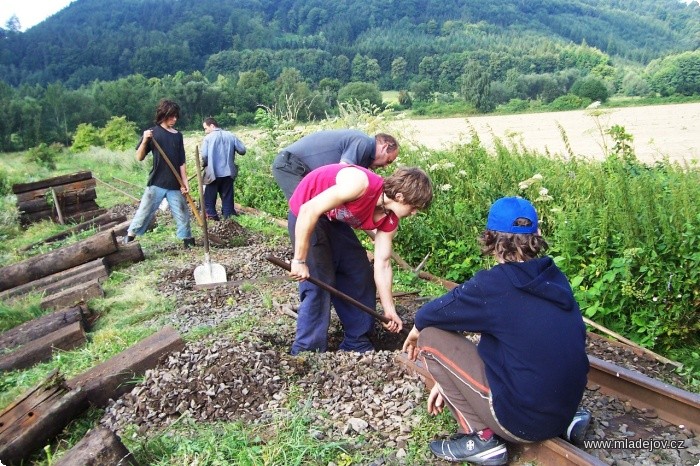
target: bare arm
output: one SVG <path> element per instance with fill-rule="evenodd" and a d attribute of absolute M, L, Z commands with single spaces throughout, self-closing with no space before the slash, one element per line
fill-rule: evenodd
<path fill-rule="evenodd" d="M 152 136 L 152 130 L 144 130 L 141 143 L 137 149 L 136 154 L 136 159 L 139 161 L 143 161 L 147 155 L 148 149 L 148 145 L 149 141 Z"/>
<path fill-rule="evenodd" d="M 368 179 L 365 173 L 353 167 L 341 169 L 336 178 L 336 185 L 322 192 L 302 205 L 298 214 L 295 229 L 295 241 L 294 260 L 306 261 L 313 230 L 322 214 L 357 198 L 364 194 L 369 183 Z M 298 280 L 303 280 L 309 277 L 308 265 L 292 261 L 290 275 Z"/>
<path fill-rule="evenodd" d="M 402 322 L 396 312 L 392 294 L 393 274 L 391 263 L 392 243 L 397 230 L 390 232 L 377 231 L 374 241 L 374 277 L 377 290 L 384 312 L 385 317 L 389 318 L 392 321 L 384 326 L 392 332 L 399 332 L 402 328 Z"/>
<path fill-rule="evenodd" d="M 184 185 L 180 189 L 183 194 L 189 192 L 189 182 L 186 173 L 186 164 L 184 164 L 179 167 L 180 175 L 181 178 Z"/>

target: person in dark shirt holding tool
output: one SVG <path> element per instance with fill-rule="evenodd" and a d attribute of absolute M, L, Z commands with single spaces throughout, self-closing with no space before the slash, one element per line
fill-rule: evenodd
<path fill-rule="evenodd" d="M 477 272 L 472 278 L 441 297 L 422 306 L 416 313 L 415 324 L 402 347 L 412 361 L 419 357 L 435 382 L 428 398 L 428 412 L 438 414 L 446 405 L 458 423 L 458 433 L 449 439 L 432 441 L 429 448 L 436 456 L 449 461 L 489 465 L 507 464 L 506 442 L 527 443 L 563 435 L 571 441 L 580 441 L 590 420 L 590 413 L 577 410 L 586 385 L 589 365 L 586 353 L 586 330 L 579 308 L 567 279 L 550 257 L 540 255 L 548 246 L 540 234 L 535 208 L 524 198 L 507 197 L 498 200 L 491 206 L 485 230 L 480 237 L 483 254 L 493 256 L 497 263 L 493 268 Z M 460 332 L 480 332 L 480 342 L 476 346 Z"/>
<path fill-rule="evenodd" d="M 380 133 L 371 137 L 358 130 L 349 129 L 319 131 L 305 136 L 282 150 L 275 158 L 272 165 L 272 173 L 278 185 L 285 194 L 285 198 L 289 199 L 302 178 L 314 169 L 330 164 L 345 163 L 373 169 L 391 164 L 398 157 L 399 145 L 395 138 L 389 134 Z"/>
<path fill-rule="evenodd" d="M 310 275 L 374 310 L 378 293 L 385 317 L 390 321 L 384 325 L 391 332 L 401 332 L 402 321 L 396 312 L 391 291 L 393 279 L 391 264 L 392 243 L 400 220 L 428 207 L 432 200 L 432 186 L 429 177 L 419 168 L 400 168 L 385 179 L 363 167 L 344 164 L 331 164 L 314 170 L 303 178 L 289 201 L 290 211 L 288 227 L 294 251 L 290 275 L 299 281 L 300 304 L 298 312 L 296 337 L 291 349 L 293 356 L 303 351 L 326 351 L 331 301 L 343 325 L 344 337 L 339 349 L 346 351 L 366 352 L 374 349 L 369 337 L 374 321 L 371 315 L 360 310 L 306 280 Z M 352 229 L 377 230 L 374 243 L 374 272 L 370 265 L 366 251 Z"/>
<path fill-rule="evenodd" d="M 143 161 L 149 152 L 153 152 L 153 164 L 144 194 L 123 241 L 126 244 L 145 233 L 155 212 L 158 208 L 163 199 L 167 199 L 170 210 L 177 225 L 177 237 L 182 240 L 186 249 L 194 245 L 194 239 L 191 232 L 189 208 L 183 195 L 189 192 L 183 135 L 174 128 L 180 114 L 179 104 L 163 98 L 158 105 L 155 118 L 156 126 L 144 131 L 136 150 L 136 157 L 137 161 Z M 178 171 L 183 184 L 182 186 L 170 167 L 152 140 L 157 142 L 174 168 Z"/>

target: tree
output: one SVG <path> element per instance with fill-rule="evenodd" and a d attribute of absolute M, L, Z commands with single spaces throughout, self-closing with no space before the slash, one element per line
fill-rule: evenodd
<path fill-rule="evenodd" d="M 392 61 L 391 68 L 391 77 L 394 83 L 395 88 L 399 88 L 404 86 L 406 81 L 407 66 L 408 64 L 406 60 L 402 57 L 397 57 Z"/>
<path fill-rule="evenodd" d="M 490 95 L 490 84 L 491 80 L 489 71 L 475 62 L 471 62 L 466 66 L 466 70 L 461 79 L 461 83 L 460 92 L 465 101 L 472 104 L 479 112 L 487 112 L 493 109 L 495 105 Z"/>
<path fill-rule="evenodd" d="M 580 97 L 590 99 L 594 101 L 606 102 L 608 98 L 608 90 L 605 84 L 600 79 L 590 76 L 576 80 L 571 89 L 571 93 Z"/>
<path fill-rule="evenodd" d="M 338 101 L 351 103 L 358 102 L 362 103 L 366 101 L 371 105 L 381 107 L 383 102 L 381 93 L 375 84 L 363 82 L 351 82 L 339 90 L 338 95 Z"/>
<path fill-rule="evenodd" d="M 357 53 L 352 60 L 352 64 L 351 79 L 354 81 L 361 81 L 365 80 L 366 76 L 367 66 L 367 57 L 363 56 Z"/>
<path fill-rule="evenodd" d="M 21 32 L 21 25 L 18 17 L 14 14 L 6 21 L 5 25 L 5 29 L 10 32 L 13 33 L 17 33 Z"/>
<path fill-rule="evenodd" d="M 663 96 L 668 96 L 676 94 L 687 95 L 700 94 L 700 51 L 694 51 L 669 56 L 662 59 L 651 62 L 647 67 L 648 80 L 652 89 Z"/>
<path fill-rule="evenodd" d="M 411 92 L 413 93 L 414 97 L 417 102 L 432 102 L 432 84 L 426 80 L 422 80 L 411 85 Z"/>

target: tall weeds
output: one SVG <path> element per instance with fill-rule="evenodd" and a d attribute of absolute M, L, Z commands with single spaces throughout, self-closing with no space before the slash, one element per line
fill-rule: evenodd
<path fill-rule="evenodd" d="M 700 318 L 700 170 L 665 161 L 648 166 L 638 162 L 630 145 L 631 137 L 619 126 L 607 132 L 601 125 L 601 134 L 613 141 L 603 143 L 608 156 L 603 162 L 578 158 L 570 151 L 562 157 L 540 154 L 514 144 L 510 147 L 498 141 L 494 152 L 487 152 L 475 132 L 449 151 L 429 151 L 424 148 L 403 147 L 397 164 L 421 166 L 430 174 L 434 184 L 435 200 L 429 211 L 404 221 L 395 242 L 396 251 L 410 263 L 417 264 L 430 252 L 425 271 L 459 282 L 491 264 L 480 256 L 477 238 L 483 228 L 489 206 L 497 197 L 517 195 L 528 198 L 536 205 L 540 216 L 542 233 L 550 244 L 550 254 L 570 278 L 577 298 L 586 316 L 651 348 L 697 347 L 700 339 Z M 274 152 L 257 158 L 265 163 L 254 168 L 253 161 L 237 184 L 242 192 L 238 198 L 278 215 L 286 215 L 286 205 L 268 170 Z M 362 121 L 358 112 L 346 121 Z M 376 114 L 365 117 L 376 123 Z M 321 129 L 305 128 L 305 132 Z"/>

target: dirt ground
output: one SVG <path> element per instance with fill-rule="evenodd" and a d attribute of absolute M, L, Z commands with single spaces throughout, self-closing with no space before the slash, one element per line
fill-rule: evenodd
<path fill-rule="evenodd" d="M 615 125 L 623 126 L 627 132 L 634 137 L 633 146 L 639 160 L 646 163 L 652 163 L 667 156 L 670 160 L 681 163 L 694 161 L 700 163 L 700 136 L 698 136 L 697 123 L 700 119 L 700 103 L 650 106 L 498 116 L 482 116 L 463 118 L 450 118 L 400 121 L 393 124 L 400 139 L 420 143 L 431 149 L 448 148 L 456 143 L 470 142 L 473 128 L 486 147 L 492 148 L 495 136 L 509 145 L 515 143 L 524 147 L 554 154 L 567 154 L 559 125 L 565 131 L 574 154 L 598 160 L 604 156 L 603 146 L 604 142 L 601 132 Z M 608 136 L 605 145 L 612 146 Z"/>

